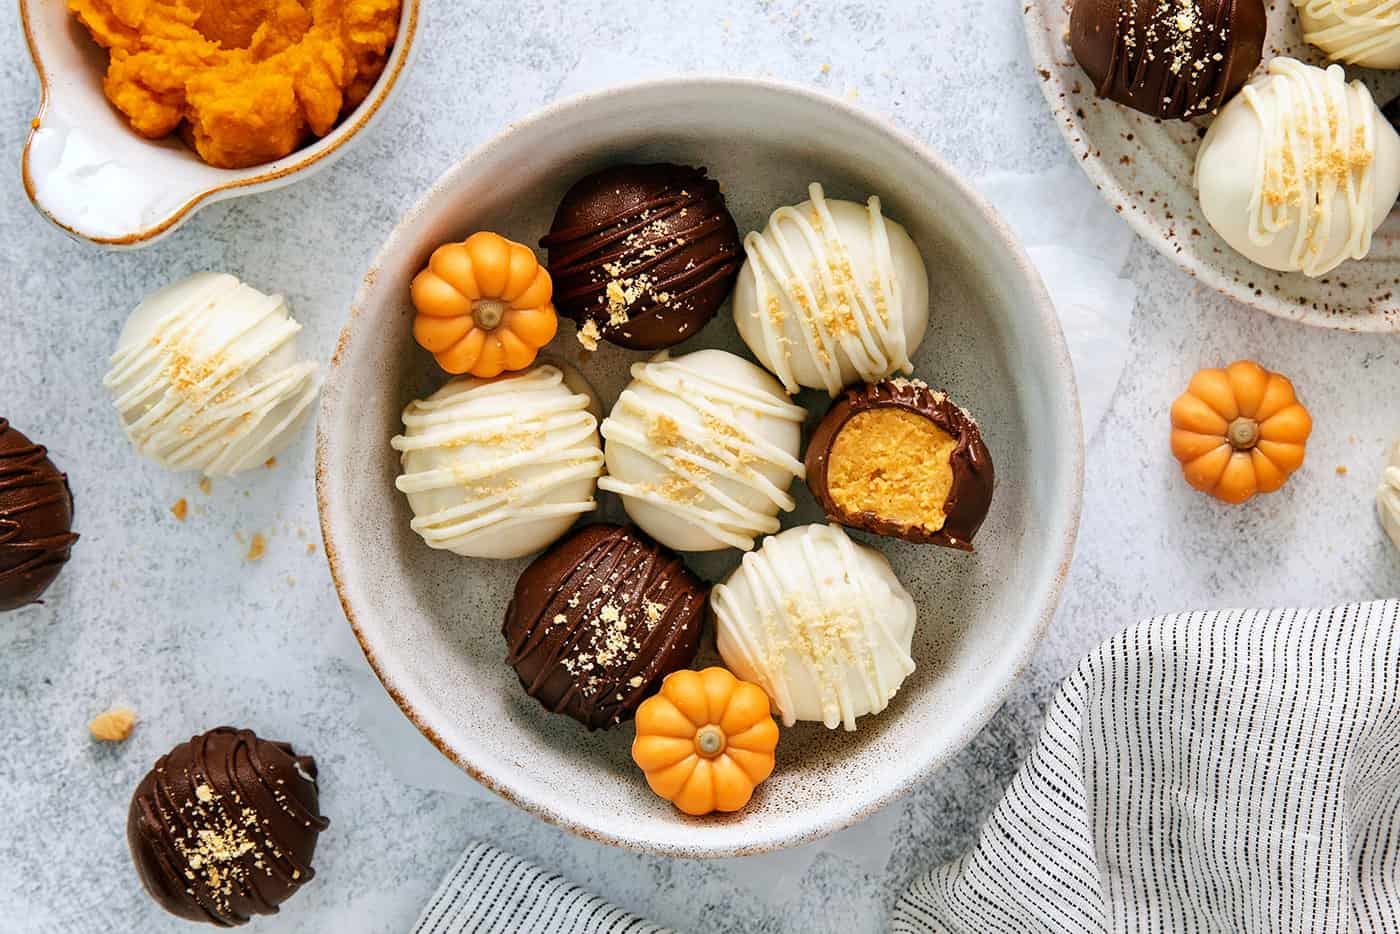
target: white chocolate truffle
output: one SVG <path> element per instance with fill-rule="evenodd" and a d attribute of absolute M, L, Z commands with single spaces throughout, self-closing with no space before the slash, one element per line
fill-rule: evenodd
<path fill-rule="evenodd" d="M 631 368 L 632 380 L 602 425 L 608 474 L 598 485 L 619 495 L 631 520 L 659 542 L 680 551 L 709 551 L 732 547 L 750 550 L 758 536 L 779 531 L 778 512 L 795 509 L 795 500 L 787 493 L 793 479 L 806 476 L 799 454 L 806 409 L 792 404 L 777 382 L 760 368 L 728 352 L 710 349 L 671 359 L 665 352 Z"/>
<path fill-rule="evenodd" d="M 317 392 L 317 363 L 304 360 L 298 352 L 297 337 L 301 329 L 281 296 L 268 296 L 227 274 L 199 273 L 151 294 L 131 315 L 121 333 L 104 385 L 110 392 L 128 437 L 142 455 L 171 470 L 199 470 L 210 476 L 229 475 L 261 465 L 288 445 L 303 426 Z"/>
<path fill-rule="evenodd" d="M 596 508 L 594 496 L 603 461 L 594 398 L 579 375 L 545 363 L 521 372 L 490 380 L 467 377 L 455 378 L 428 398 L 410 403 L 403 413 L 405 432 L 390 442 L 402 455 L 403 471 L 395 486 L 406 495 L 415 516 L 411 525 L 428 546 L 470 557 L 502 559 L 522 557 L 537 552 L 562 536 L 579 516 Z"/>
<path fill-rule="evenodd" d="M 916 619 L 915 602 L 899 581 L 883 553 L 852 541 L 839 526 L 807 525 L 767 538 L 760 549 L 744 556 L 741 566 L 712 590 L 711 605 L 716 624 L 717 647 L 727 667 L 739 678 L 762 685 L 788 727 L 800 720 L 822 722 L 826 727 L 856 730 L 856 718 L 884 710 L 915 666 L 910 651 Z"/>
<path fill-rule="evenodd" d="M 1376 69 L 1400 69 L 1400 3 L 1395 0 L 1294 0 L 1306 40 L 1334 60 Z"/>
<path fill-rule="evenodd" d="M 1321 277 L 1346 260 L 1366 257 L 1374 234 L 1400 196 L 1400 137 L 1376 106 L 1368 89 L 1359 82 L 1347 83 L 1340 65 L 1323 70 L 1288 58 L 1274 58 L 1264 74 L 1255 78 L 1227 105 L 1212 124 L 1200 148 L 1196 168 L 1196 184 L 1205 218 L 1227 243 L 1250 260 L 1271 269 Z"/>
<path fill-rule="evenodd" d="M 1378 517 L 1384 530 L 1396 548 L 1400 550 L 1400 438 L 1393 444 L 1376 493 Z"/>
<path fill-rule="evenodd" d="M 920 251 L 902 226 L 883 217 L 879 198 L 871 197 L 866 205 L 825 199 L 821 184 L 809 185 L 810 201 L 776 210 L 761 233 L 749 233 L 744 242 L 747 258 L 736 287 L 733 308 L 738 330 L 754 356 L 793 394 L 801 387 L 824 389 L 833 397 L 854 381 L 876 382 L 898 372 L 913 373 L 911 357 L 926 333 L 928 322 L 929 279 Z"/>

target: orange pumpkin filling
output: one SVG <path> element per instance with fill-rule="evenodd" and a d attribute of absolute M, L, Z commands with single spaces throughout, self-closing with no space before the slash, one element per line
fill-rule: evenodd
<path fill-rule="evenodd" d="M 243 168 L 283 158 L 314 136 L 324 136 L 368 95 L 384 67 L 397 30 L 402 0 L 68 0 L 68 8 L 111 55 L 103 91 L 140 135 L 157 139 L 179 131 L 207 163 L 222 168 Z"/>
<path fill-rule="evenodd" d="M 951 459 L 958 441 L 927 418 L 898 408 L 882 408 L 858 413 L 839 430 L 828 459 L 828 488 L 831 499 L 841 509 L 851 514 L 869 513 L 906 526 L 937 532 L 946 522 L 946 505 L 954 482 Z"/>

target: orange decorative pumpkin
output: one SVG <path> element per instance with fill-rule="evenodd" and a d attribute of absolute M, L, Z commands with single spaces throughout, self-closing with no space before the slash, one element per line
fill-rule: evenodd
<path fill-rule="evenodd" d="M 411 294 L 417 313 L 413 332 L 419 344 L 434 354 L 440 366 L 449 373 L 488 378 L 528 367 L 557 331 L 557 316 L 552 303 L 552 279 L 529 248 L 490 232 L 477 232 L 462 243 L 445 244 L 434 252 L 427 267 L 413 280 Z"/>
<path fill-rule="evenodd" d="M 1306 442 L 1313 426 L 1309 413 L 1298 401 L 1290 380 L 1251 361 L 1239 361 L 1224 369 L 1208 368 L 1195 373 L 1186 392 L 1173 403 L 1171 445 L 1190 485 L 1227 503 L 1242 503 L 1256 493 L 1276 492 L 1304 462 Z"/>
<path fill-rule="evenodd" d="M 772 773 L 779 730 L 771 715 L 769 697 L 758 685 L 740 681 L 726 669 L 713 667 L 700 672 L 685 670 L 674 672 L 665 679 L 659 693 L 643 702 L 636 713 L 636 737 L 632 749 L 633 759 L 643 771 L 652 790 L 685 813 L 698 816 L 717 811 L 733 812 L 747 805 L 755 787 Z"/>

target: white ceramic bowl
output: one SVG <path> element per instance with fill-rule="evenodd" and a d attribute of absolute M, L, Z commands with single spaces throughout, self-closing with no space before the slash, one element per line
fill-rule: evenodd
<path fill-rule="evenodd" d="M 859 820 L 927 776 L 970 739 L 998 707 L 1051 617 L 1071 553 L 1080 509 L 1082 442 L 1074 379 L 1058 322 L 1035 270 L 990 208 L 927 148 L 861 111 L 811 91 L 771 82 L 723 78 L 687 78 L 630 85 L 564 102 L 514 125 L 449 171 L 400 223 L 365 278 L 324 387 L 316 465 L 325 548 L 348 618 L 386 688 L 427 737 L 476 779 L 544 819 L 589 837 L 632 848 L 683 856 L 722 856 L 764 851 L 808 841 Z M 446 380 L 412 340 L 409 283 L 435 246 L 485 227 L 529 243 L 546 233 L 558 199 L 571 182 L 606 163 L 661 159 L 706 166 L 720 180 L 741 231 L 757 229 L 775 207 L 805 200 L 808 181 L 821 180 L 830 197 L 882 196 L 886 214 L 906 225 L 928 261 L 933 295 L 930 333 L 915 358 L 919 375 L 947 389 L 977 414 L 996 462 L 998 489 L 975 555 L 860 536 L 885 551 L 918 603 L 920 616 L 913 652 L 918 666 L 890 707 L 849 734 L 807 723 L 783 732 L 775 774 L 741 813 L 692 820 L 652 795 L 629 757 L 632 726 L 591 734 L 569 719 L 549 714 L 524 692 L 506 663 L 500 620 L 524 561 L 475 561 L 427 549 L 411 531 L 408 505 L 392 484 L 400 466 L 389 444 L 405 404 Z M 645 355 L 605 346 L 581 366 L 608 407 L 627 381 L 627 365 Z M 727 308 L 678 352 L 713 346 L 745 353 Z M 687 557 L 694 571 L 716 581 L 739 562 L 732 551 Z M 551 353 L 580 363 L 573 327 L 565 321 Z M 799 482 L 799 510 L 784 517 L 786 526 L 818 520 L 819 512 Z M 617 500 L 604 492 L 599 518 L 624 519 Z M 798 397 L 820 414 L 829 402 L 824 393 Z"/>
<path fill-rule="evenodd" d="M 199 208 L 216 201 L 281 187 L 331 164 L 381 112 L 410 61 L 418 25 L 421 0 L 404 0 L 398 36 L 384 71 L 368 98 L 328 135 L 270 164 L 235 170 L 210 167 L 177 138 L 155 141 L 138 136 L 104 96 L 102 82 L 107 66 L 107 53 L 97 46 L 60 0 L 20 0 L 20 17 L 41 88 L 42 100 L 22 156 L 23 184 L 32 203 L 42 215 L 71 236 L 115 248 L 145 247 L 173 231 Z"/>
<path fill-rule="evenodd" d="M 1210 227 L 1200 210 L 1194 183 L 1194 165 L 1200 139 L 1211 118 L 1190 122 L 1157 120 L 1096 95 L 1094 86 L 1077 64 L 1067 40 L 1072 0 L 1034 0 L 1024 4 L 1025 26 L 1037 77 L 1057 124 L 1079 163 L 1101 193 L 1143 238 L 1192 275 L 1231 298 L 1279 317 L 1321 327 L 1368 332 L 1400 331 L 1400 211 L 1394 211 L 1375 236 L 1370 254 L 1363 261 L 1348 261 L 1324 277 L 1313 279 L 1298 273 L 1277 272 L 1256 265 L 1229 247 Z M 1291 0 L 1269 2 L 1269 31 L 1264 58 L 1285 55 L 1323 66 L 1326 58 L 1304 42 Z M 1352 68 L 1348 75 L 1365 80 L 1382 105 L 1400 93 L 1400 73 L 1387 74 Z"/>

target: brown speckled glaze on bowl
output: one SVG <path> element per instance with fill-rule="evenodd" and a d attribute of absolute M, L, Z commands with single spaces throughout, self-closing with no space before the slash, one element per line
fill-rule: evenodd
<path fill-rule="evenodd" d="M 1210 117 L 1190 122 L 1160 121 L 1096 96 L 1094 86 L 1076 63 L 1067 40 L 1071 3 L 1066 0 L 1028 0 L 1024 7 L 1026 29 L 1037 78 L 1057 123 L 1081 166 L 1108 201 L 1143 238 L 1203 282 L 1230 297 L 1271 314 L 1310 325 L 1355 331 L 1388 332 L 1400 330 L 1400 211 L 1393 211 L 1376 235 L 1370 255 L 1363 261 L 1348 261 L 1322 278 L 1310 279 L 1299 273 L 1278 273 L 1256 265 L 1234 251 L 1209 227 L 1200 211 L 1193 180 L 1196 153 Z M 1304 42 L 1291 0 L 1265 0 L 1270 24 L 1264 58 L 1285 55 L 1323 66 L 1326 58 Z M 1400 74 L 1348 68 L 1349 76 L 1365 80 L 1381 105 L 1400 95 Z"/>
<path fill-rule="evenodd" d="M 1073 376 L 1059 325 L 1038 277 L 1011 236 L 983 201 L 920 144 L 861 111 L 811 91 L 772 82 L 722 78 L 687 78 L 624 86 L 561 103 L 517 124 L 451 169 L 401 222 L 368 272 L 337 350 L 323 396 L 317 455 L 318 498 L 327 554 L 345 611 L 379 677 L 407 715 L 439 749 L 480 782 L 551 823 L 597 840 L 644 851 L 694 857 L 732 856 L 801 844 L 848 825 L 896 798 L 963 746 L 996 710 L 1048 624 L 1070 559 L 1079 516 L 1083 449 Z M 916 359 L 921 377 L 943 386 L 976 411 L 997 462 L 998 493 L 974 555 L 856 535 L 885 550 L 921 608 L 913 652 L 919 667 L 890 707 L 851 735 L 808 723 L 783 732 L 775 775 L 741 813 L 694 820 L 652 795 L 630 759 L 631 726 L 590 734 L 569 718 L 550 715 L 520 689 L 498 629 L 517 577 L 529 561 L 481 562 L 427 549 L 409 528 L 410 509 L 393 486 L 399 463 L 389 444 L 404 404 L 446 380 L 412 340 L 408 284 L 435 246 L 484 227 L 532 243 L 546 231 L 558 198 L 574 180 L 606 163 L 661 160 L 706 166 L 720 181 L 741 230 L 760 228 L 774 207 L 805 200 L 808 181 L 821 180 L 833 198 L 880 193 L 887 214 L 905 224 L 928 260 L 935 295 L 929 335 Z M 581 367 L 608 407 L 628 380 L 628 365 L 647 356 L 607 346 L 584 359 L 568 321 L 549 352 Z M 714 346 L 745 353 L 726 305 L 716 320 L 676 352 Z M 740 558 L 731 551 L 688 557 L 692 570 L 718 581 Z M 793 484 L 800 506 L 784 525 L 818 521 L 821 514 L 801 483 Z M 625 520 L 616 498 L 601 493 L 598 519 Z M 825 395 L 806 394 L 813 424 L 830 402 Z M 699 664 L 715 661 L 712 636 L 706 634 Z"/>

